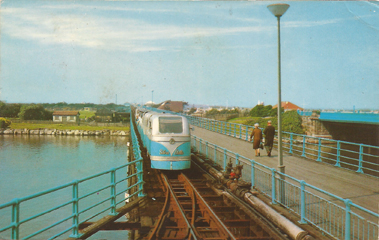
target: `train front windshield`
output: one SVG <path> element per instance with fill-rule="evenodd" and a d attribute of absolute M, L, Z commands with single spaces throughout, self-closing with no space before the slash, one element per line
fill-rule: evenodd
<path fill-rule="evenodd" d="M 162 133 L 182 133 L 183 131 L 183 125 L 182 118 L 178 117 L 159 117 L 159 132 Z"/>

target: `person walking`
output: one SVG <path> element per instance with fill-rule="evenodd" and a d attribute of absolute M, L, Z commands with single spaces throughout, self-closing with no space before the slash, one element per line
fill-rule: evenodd
<path fill-rule="evenodd" d="M 253 148 L 255 151 L 255 156 L 260 156 L 260 152 L 259 148 L 262 140 L 262 130 L 258 128 L 260 124 L 256 123 L 254 125 L 254 128 L 250 136 L 250 140 L 253 140 Z"/>
<path fill-rule="evenodd" d="M 274 138 L 275 134 L 275 128 L 271 125 L 271 121 L 268 121 L 267 123 L 267 127 L 265 128 L 263 132 L 265 135 L 265 147 L 268 156 L 271 156 L 271 152 L 273 147 Z"/>

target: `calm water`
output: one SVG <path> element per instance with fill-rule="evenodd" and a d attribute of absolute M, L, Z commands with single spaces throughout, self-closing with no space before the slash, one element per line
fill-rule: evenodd
<path fill-rule="evenodd" d="M 128 138 L 122 137 L 87 137 L 65 136 L 18 136 L 0 135 L 0 204 L 8 202 L 15 198 L 19 198 L 52 188 L 67 183 L 119 166 L 127 162 L 127 144 Z M 34 208 L 38 208 L 39 203 L 30 203 L 31 207 L 24 204 L 20 218 L 30 215 L 27 212 Z M 67 199 L 71 199 L 71 189 L 64 191 L 53 196 L 56 200 Z M 0 218 L 9 221 L 10 215 L 8 211 L 0 211 Z M 109 177 L 105 176 L 104 182 L 90 183 L 93 185 L 109 184 Z M 4 237 L 9 239 L 8 233 L 0 233 L 0 238 Z M 70 205 L 68 212 L 70 213 L 72 207 Z M 47 221 L 52 221 L 52 217 Z M 27 226 L 22 229 L 28 228 Z"/>

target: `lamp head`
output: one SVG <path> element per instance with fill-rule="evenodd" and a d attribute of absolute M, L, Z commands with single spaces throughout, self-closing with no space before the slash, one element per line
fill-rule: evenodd
<path fill-rule="evenodd" d="M 288 4 L 284 4 L 281 3 L 277 4 L 272 4 L 268 6 L 267 7 L 272 14 L 277 17 L 281 17 L 287 10 L 289 7 L 289 5 Z"/>

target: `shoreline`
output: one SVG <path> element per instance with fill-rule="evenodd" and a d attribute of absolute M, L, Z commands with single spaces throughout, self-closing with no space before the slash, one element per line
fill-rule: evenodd
<path fill-rule="evenodd" d="M 92 131 L 86 130 L 72 130 L 66 129 L 68 130 L 48 129 L 50 128 L 31 130 L 26 128 L 24 129 L 0 129 L 0 135 L 51 135 L 72 136 L 129 136 L 129 131 L 117 130 L 96 130 Z"/>

